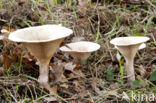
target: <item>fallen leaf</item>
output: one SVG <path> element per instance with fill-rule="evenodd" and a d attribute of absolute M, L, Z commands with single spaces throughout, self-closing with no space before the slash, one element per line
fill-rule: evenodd
<path fill-rule="evenodd" d="M 150 76 L 151 72 L 155 71 L 156 69 L 156 65 L 153 64 L 150 69 L 146 69 L 145 76 L 147 78 Z"/>
<path fill-rule="evenodd" d="M 3 57 L 3 62 L 4 62 L 3 66 L 5 70 L 8 69 L 13 61 L 11 57 L 4 52 L 2 53 Z"/>
<path fill-rule="evenodd" d="M 120 87 L 120 85 L 117 81 L 116 83 L 112 83 L 110 86 L 111 89 L 115 89 Z"/>
<path fill-rule="evenodd" d="M 66 63 L 64 66 L 65 70 L 69 70 L 69 71 L 73 72 L 76 66 L 77 65 L 72 63 L 74 62 L 68 62 L 70 63 Z"/>
<path fill-rule="evenodd" d="M 156 71 L 156 65 L 154 63 L 151 68 L 153 70 L 151 71 Z"/>
<path fill-rule="evenodd" d="M 94 79 L 91 84 L 92 87 L 95 92 L 100 96 L 104 95 L 104 94 L 108 92 L 103 90 L 102 92 L 97 86 L 97 79 Z"/>
<path fill-rule="evenodd" d="M 87 20 L 88 19 L 84 17 L 82 18 L 78 18 L 77 22 L 82 23 L 84 23 L 85 24 Z M 84 37 L 84 39 L 85 39 L 85 38 Z"/>
<path fill-rule="evenodd" d="M 70 73 L 66 75 L 68 76 L 66 77 L 70 78 L 74 78 L 76 76 L 72 73 Z"/>
<path fill-rule="evenodd" d="M 64 66 L 62 62 L 60 61 L 59 61 L 55 63 L 52 68 L 52 73 L 54 74 L 55 78 L 55 82 L 59 82 L 58 81 L 62 82 L 67 81 L 67 80 L 63 73 L 64 73 Z"/>
<path fill-rule="evenodd" d="M 33 61 L 34 59 L 34 58 L 30 53 L 26 51 L 26 52 L 23 53 L 23 59 L 27 59 L 29 61 Z"/>
<path fill-rule="evenodd" d="M 53 85 L 53 87 L 51 87 L 48 85 L 46 89 L 49 90 L 50 94 L 52 95 L 57 94 L 57 89 L 58 89 L 57 85 Z"/>
<path fill-rule="evenodd" d="M 140 77 L 143 77 L 144 79 L 146 72 L 146 71 L 144 67 L 142 66 L 144 65 L 140 65 L 139 68 L 134 69 L 142 76 Z"/>
<path fill-rule="evenodd" d="M 13 28 L 10 29 L 9 27 L 5 26 L 4 27 L 3 25 L 2 30 L 5 30 L 9 32 L 9 31 L 12 32 L 17 30 Z"/>
<path fill-rule="evenodd" d="M 4 60 L 3 55 L 0 55 L 0 64 L 4 63 Z"/>
<path fill-rule="evenodd" d="M 59 86 L 67 89 L 69 88 L 69 85 L 66 83 L 64 83 Z"/>
<path fill-rule="evenodd" d="M 77 76 L 80 77 L 84 77 L 84 75 L 82 71 L 78 69 L 78 70 L 75 69 L 73 73 Z"/>
<path fill-rule="evenodd" d="M 84 98 L 87 94 L 86 92 L 87 92 L 85 87 L 83 86 L 81 86 L 81 89 L 80 89 L 78 94 L 75 96 L 80 99 Z"/>
<path fill-rule="evenodd" d="M 88 4 L 89 0 L 78 0 L 78 10 L 82 13 L 84 14 L 82 15 L 85 15 L 87 10 L 87 8 L 89 4 L 89 2 Z"/>
<path fill-rule="evenodd" d="M 3 67 L 0 67 L 0 74 L 3 74 L 5 70 Z"/>
<path fill-rule="evenodd" d="M 78 81 L 74 80 L 76 81 L 73 81 L 74 86 L 74 90 L 78 92 L 79 90 L 79 85 Z"/>

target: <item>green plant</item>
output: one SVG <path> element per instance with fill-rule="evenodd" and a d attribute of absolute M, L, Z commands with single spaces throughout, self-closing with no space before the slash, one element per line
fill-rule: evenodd
<path fill-rule="evenodd" d="M 120 75 L 121 81 L 123 81 L 124 71 L 123 66 L 122 68 L 122 63 L 121 56 L 118 51 L 116 56 L 119 64 L 120 70 L 121 77 Z"/>
<path fill-rule="evenodd" d="M 92 7 L 93 3 L 92 4 L 92 0 L 89 0 L 89 6 Z"/>
<path fill-rule="evenodd" d="M 150 24 L 151 26 L 152 20 L 154 16 L 153 16 L 148 19 L 146 24 L 145 25 L 144 37 L 145 35 L 146 37 Z"/>
<path fill-rule="evenodd" d="M 3 5 L 1 1 L 0 2 L 0 9 L 4 8 L 3 7 Z"/>
<path fill-rule="evenodd" d="M 155 71 L 151 73 L 149 80 L 152 81 L 156 81 L 156 69 Z"/>
<path fill-rule="evenodd" d="M 116 70 L 112 67 L 109 67 L 107 70 L 106 79 L 110 81 L 114 80 L 114 74 L 115 76 L 114 72 Z"/>
<path fill-rule="evenodd" d="M 73 1 L 74 0 L 69 0 L 69 6 L 71 6 Z"/>
<path fill-rule="evenodd" d="M 52 20 L 54 20 L 54 15 L 51 11 L 48 0 L 45 1 L 45 2 L 47 9 L 50 14 Z"/>
<path fill-rule="evenodd" d="M 135 80 L 131 82 L 131 86 L 134 88 L 135 88 L 139 87 L 140 83 L 140 81 L 136 80 Z"/>
<path fill-rule="evenodd" d="M 96 42 L 97 44 L 100 36 L 101 38 L 100 27 L 100 21 L 98 21 L 98 24 L 96 37 Z"/>

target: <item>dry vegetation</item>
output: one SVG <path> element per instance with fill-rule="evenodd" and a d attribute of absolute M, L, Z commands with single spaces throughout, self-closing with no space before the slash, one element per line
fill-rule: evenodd
<path fill-rule="evenodd" d="M 55 69 L 50 71 L 49 77 L 51 86 L 54 92 L 53 97 L 46 90 L 38 85 L 37 80 L 39 74 L 38 67 L 35 63 L 36 61 L 34 57 L 32 57 L 22 45 L 18 43 L 12 43 L 7 39 L 8 33 L 0 33 L 6 37 L 0 41 L 0 71 L 0 101 L 3 103 L 45 103 L 49 102 L 60 103 L 128 103 L 129 101 L 125 99 L 122 99 L 123 91 L 130 96 L 131 90 L 142 93 L 152 93 L 156 94 L 156 81 L 151 82 L 149 79 L 151 72 L 156 70 L 156 0 L 98 0 L 100 1 L 93 0 L 82 9 L 77 0 L 64 0 L 56 2 L 58 0 L 0 0 L 0 25 L 1 29 L 8 29 L 9 32 L 26 27 L 47 24 L 61 24 L 66 27 L 70 28 L 74 31 L 73 35 L 65 40 L 62 45 L 74 41 L 78 41 L 82 39 L 99 43 L 101 46 L 100 50 L 92 54 L 86 62 L 85 64 L 79 64 L 74 62 L 73 58 L 68 55 L 63 53 L 58 50 L 57 52 L 51 60 L 50 66 Z M 146 36 L 150 37 L 150 41 L 147 42 L 147 47 L 144 49 L 138 52 L 135 58 L 135 68 L 137 81 L 132 85 L 135 87 L 130 89 L 127 85 L 127 78 L 125 73 L 124 75 L 124 79 L 121 80 L 120 71 L 121 65 L 124 68 L 124 58 L 122 57 L 120 61 L 120 67 L 119 62 L 116 58 L 117 50 L 109 43 L 112 38 L 124 36 L 131 36 L 129 35 Z"/>

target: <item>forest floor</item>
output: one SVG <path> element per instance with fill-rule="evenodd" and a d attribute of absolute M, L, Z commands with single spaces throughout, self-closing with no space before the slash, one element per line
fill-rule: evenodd
<path fill-rule="evenodd" d="M 2 31 L 7 30 L 8 33 L 1 32 L 0 34 L 5 37 L 0 40 L 0 99 L 1 103 L 136 103 L 155 103 L 156 99 L 156 78 L 154 74 L 156 70 L 156 0 L 98 0 L 92 0 L 84 9 L 79 7 L 77 0 L 60 0 L 58 3 L 57 0 L 46 0 L 0 0 L 0 27 Z M 13 43 L 7 39 L 9 33 L 25 27 L 43 25 L 45 24 L 61 24 L 66 27 L 71 29 L 75 32 L 69 37 L 68 36 L 62 44 L 84 40 L 95 42 L 101 45 L 100 49 L 92 54 L 85 63 L 81 64 L 75 62 L 74 58 L 69 55 L 57 50 L 50 63 L 49 66 L 55 70 L 49 72 L 49 81 L 54 94 L 55 95 L 50 95 L 48 91 L 41 86 L 37 81 L 39 74 L 39 68 L 36 64 L 36 59 L 19 43 Z M 121 54 L 119 54 L 115 47 L 110 44 L 110 40 L 116 37 L 123 37 L 126 36 L 146 36 L 151 39 L 146 44 L 146 48 L 139 50 L 136 55 L 134 61 L 136 80 L 132 82 L 130 87 L 127 83 L 127 79 L 125 70 L 123 77 L 121 74 L 121 69 L 126 70 L 124 65 L 125 61 Z M 121 57 L 118 61 L 117 55 Z"/>

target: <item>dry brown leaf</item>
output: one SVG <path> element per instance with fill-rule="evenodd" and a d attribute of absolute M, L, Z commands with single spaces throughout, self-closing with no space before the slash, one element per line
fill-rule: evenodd
<path fill-rule="evenodd" d="M 69 85 L 66 83 L 64 83 L 59 86 L 67 89 L 69 88 Z"/>
<path fill-rule="evenodd" d="M 50 72 L 49 75 L 49 79 L 54 80 L 55 80 L 55 78 L 54 74 Z"/>
<path fill-rule="evenodd" d="M 79 4 L 79 6 L 83 7 L 87 7 L 88 5 L 89 0 L 78 0 Z"/>
<path fill-rule="evenodd" d="M 104 90 L 102 92 L 97 86 L 97 79 L 95 79 L 93 80 L 91 85 L 95 92 L 100 96 L 102 96 L 108 92 Z"/>
<path fill-rule="evenodd" d="M 74 90 L 78 92 L 79 90 L 79 85 L 78 81 L 74 80 L 76 81 L 73 81 L 74 86 Z"/>
<path fill-rule="evenodd" d="M 50 85 L 45 89 L 48 89 L 51 95 L 57 94 L 57 87 L 58 89 L 57 85 L 55 85 L 52 87 L 50 87 Z"/>
<path fill-rule="evenodd" d="M 70 63 L 66 63 L 64 66 L 65 70 L 69 70 L 69 71 L 73 72 L 76 66 L 77 65 L 72 63 L 74 62 L 68 62 Z"/>
<path fill-rule="evenodd" d="M 76 103 L 76 101 L 74 100 L 72 100 L 71 103 Z"/>
<path fill-rule="evenodd" d="M 11 57 L 4 52 L 2 53 L 3 57 L 3 62 L 4 62 L 3 66 L 5 70 L 8 69 L 13 61 Z"/>
<path fill-rule="evenodd" d="M 80 99 L 84 98 L 87 94 L 86 88 L 83 86 L 81 86 L 81 90 L 80 93 L 77 94 L 77 98 L 81 98 Z"/>
<path fill-rule="evenodd" d="M 0 55 L 0 64 L 3 64 L 4 62 L 4 60 L 3 55 Z"/>
<path fill-rule="evenodd" d="M 120 85 L 117 81 L 116 83 L 112 83 L 110 86 L 111 89 L 115 89 L 120 87 Z"/>
<path fill-rule="evenodd" d="M 100 91 L 100 90 L 97 86 L 97 81 L 98 80 L 94 79 L 91 84 L 92 87 L 96 93 L 101 94 Z"/>
<path fill-rule="evenodd" d="M 34 58 L 30 53 L 26 51 L 26 52 L 23 53 L 23 59 L 25 59 L 29 61 L 33 61 L 34 59 Z"/>
<path fill-rule="evenodd" d="M 146 69 L 145 76 L 145 78 L 148 78 L 150 76 L 151 72 L 155 71 L 156 69 L 156 65 L 154 63 L 151 67 L 151 68 Z"/>
<path fill-rule="evenodd" d="M 5 26 L 3 26 L 0 32 L 1 34 L 2 32 L 2 37 L 0 37 L 4 39 L 2 40 L 8 40 L 9 32 L 13 32 L 17 30 L 13 28 L 10 29 L 9 27 Z"/>
<path fill-rule="evenodd" d="M 154 63 L 151 68 L 152 70 L 152 72 L 156 70 L 156 65 Z"/>
<path fill-rule="evenodd" d="M 0 75 L 4 73 L 5 69 L 2 67 L 0 67 Z"/>
<path fill-rule="evenodd" d="M 145 77 L 146 70 L 145 69 L 142 64 L 141 66 L 140 64 L 139 68 L 140 74 L 142 77 Z"/>
<path fill-rule="evenodd" d="M 80 70 L 75 69 L 74 72 L 75 75 L 79 77 L 84 77 L 84 75 L 82 71 Z"/>
<path fill-rule="evenodd" d="M 2 29 L 3 31 L 3 29 L 8 31 L 8 33 L 10 29 L 10 33 L 11 32 L 16 31 L 16 29 L 12 28 L 11 29 L 9 27 L 5 26 L 3 26 Z"/>
<path fill-rule="evenodd" d="M 53 75 L 54 73 L 55 78 L 55 82 L 59 82 L 58 81 L 62 82 L 67 81 L 67 80 L 63 73 L 64 73 L 64 66 L 62 62 L 60 61 L 59 61 L 53 65 L 52 70 Z"/>
<path fill-rule="evenodd" d="M 89 2 L 88 4 L 89 0 L 78 0 L 79 3 L 77 4 L 79 4 L 78 9 L 79 11 L 85 15 L 87 10 L 87 8 L 89 4 Z"/>
<path fill-rule="evenodd" d="M 68 76 L 66 77 L 70 78 L 74 78 L 76 76 L 72 73 L 70 73 L 66 75 Z"/>

